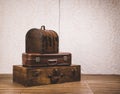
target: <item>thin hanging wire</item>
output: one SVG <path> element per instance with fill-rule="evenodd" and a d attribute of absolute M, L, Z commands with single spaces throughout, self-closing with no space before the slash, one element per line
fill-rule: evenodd
<path fill-rule="evenodd" d="M 60 17 L 61 19 L 60 15 L 61 17 L 60 12 L 61 12 L 60 9 L 60 0 L 59 1 L 59 13 L 58 24 L 59 25 L 58 28 L 59 32 L 58 30 L 59 36 L 60 38 L 60 23 L 61 25 L 60 21 Z"/>
<path fill-rule="evenodd" d="M 60 31 L 61 21 L 60 23 L 61 18 L 61 14 L 60 13 L 61 13 L 60 9 L 61 11 L 60 7 L 61 5 L 60 4 L 60 0 L 59 0 L 58 4 L 59 2 L 59 12 L 58 24 L 58 28 L 59 32 L 58 30 L 59 35 L 58 33 L 59 37 L 59 52 L 61 47 L 60 46 L 61 36 Z"/>

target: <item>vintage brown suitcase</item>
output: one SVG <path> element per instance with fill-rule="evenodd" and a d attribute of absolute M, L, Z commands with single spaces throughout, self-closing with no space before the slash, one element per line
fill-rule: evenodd
<path fill-rule="evenodd" d="M 71 53 L 64 53 L 50 54 L 46 54 L 32 53 L 23 53 L 22 56 L 22 62 L 23 66 L 33 67 L 36 66 L 62 66 L 65 65 L 63 66 L 67 65 L 71 65 Z"/>
<path fill-rule="evenodd" d="M 59 42 L 59 38 L 56 32 L 52 30 L 47 30 L 46 31 L 45 26 L 41 26 L 41 29 L 38 29 L 34 28 L 29 30 L 26 35 L 26 53 L 42 53 L 40 54 L 49 53 L 58 53 L 59 49 L 58 50 Z"/>
<path fill-rule="evenodd" d="M 80 75 L 81 71 L 80 73 L 81 70 L 79 65 L 70 66 L 66 66 L 52 67 L 35 67 L 37 68 L 31 67 L 25 67 L 17 65 L 14 65 L 13 68 L 13 81 L 24 85 L 25 86 L 34 86 L 41 85 L 54 84 L 67 82 L 80 81 L 80 77 L 81 79 Z"/>

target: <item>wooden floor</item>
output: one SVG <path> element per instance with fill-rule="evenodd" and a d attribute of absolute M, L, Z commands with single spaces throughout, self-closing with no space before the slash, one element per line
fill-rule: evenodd
<path fill-rule="evenodd" d="M 0 78 L 0 94 L 120 94 L 120 74 L 119 76 L 113 75 L 110 76 L 106 75 L 108 76 L 98 75 L 82 75 L 82 80 L 79 82 L 72 82 L 60 84 L 49 85 L 37 86 L 29 87 L 25 87 L 19 84 L 15 83 L 12 82 L 12 75 L 2 75 L 1 73 Z"/>

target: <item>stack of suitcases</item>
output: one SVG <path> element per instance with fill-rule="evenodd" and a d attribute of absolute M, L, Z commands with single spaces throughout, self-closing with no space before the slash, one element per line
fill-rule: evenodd
<path fill-rule="evenodd" d="M 80 65 L 71 65 L 71 57 L 72 59 L 71 53 L 67 52 L 59 52 L 59 37 L 55 31 L 51 30 L 47 30 L 46 31 L 45 26 L 41 26 L 41 28 L 39 29 L 34 28 L 29 30 L 27 33 L 25 38 L 26 52 L 22 54 L 22 65 L 14 65 L 13 68 L 13 81 L 24 85 L 25 86 L 34 86 L 41 85 L 54 84 L 67 82 L 80 81 L 81 77 L 81 69 Z"/>

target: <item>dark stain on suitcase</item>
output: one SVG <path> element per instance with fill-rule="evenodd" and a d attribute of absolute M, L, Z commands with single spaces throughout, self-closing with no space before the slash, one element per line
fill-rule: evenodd
<path fill-rule="evenodd" d="M 60 71 L 57 69 L 53 69 L 53 70 L 52 74 L 49 74 L 48 77 L 49 77 L 52 84 L 54 84 L 58 82 L 60 78 Z"/>

